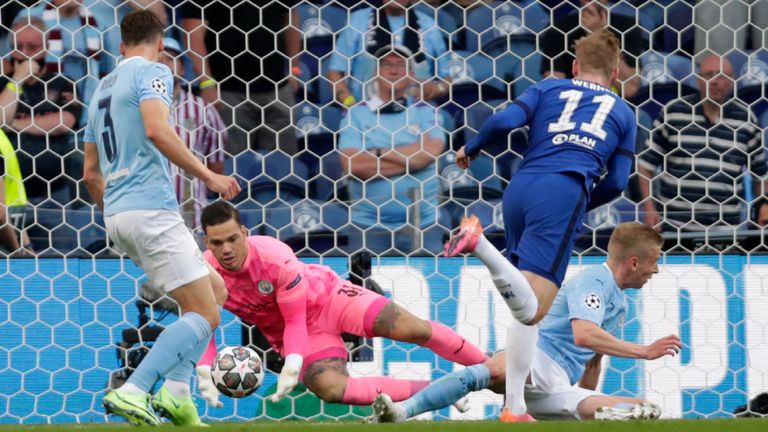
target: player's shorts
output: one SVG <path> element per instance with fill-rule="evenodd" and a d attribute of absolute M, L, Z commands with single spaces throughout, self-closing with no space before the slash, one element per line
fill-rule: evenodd
<path fill-rule="evenodd" d="M 304 360 L 304 368 L 318 360 L 330 358 L 348 358 L 348 352 L 345 344 L 341 337 L 341 333 L 348 333 L 360 336 L 372 337 L 374 321 L 384 307 L 391 301 L 387 298 L 372 291 L 346 281 L 341 281 L 329 292 L 327 301 L 314 323 L 308 328 L 309 338 Z"/>
<path fill-rule="evenodd" d="M 572 250 L 578 235 L 586 209 L 588 199 L 582 178 L 578 175 L 565 173 L 541 174 L 517 173 L 511 180 L 503 195 L 503 212 L 507 249 L 510 261 L 519 269 L 533 272 L 552 281 L 559 287 L 562 283 Z"/>
<path fill-rule="evenodd" d="M 531 372 L 531 378 L 532 384 L 525 384 L 525 399 L 529 412 L 534 418 L 554 420 L 579 419 L 578 410 L 579 403 L 590 396 L 601 395 L 597 392 L 571 385 L 567 374 L 557 363 L 542 350 L 536 347 Z"/>
<path fill-rule="evenodd" d="M 166 293 L 201 278 L 209 276 L 209 271 L 198 245 L 185 225 L 179 213 L 166 210 L 141 210 L 122 212 L 105 218 L 107 233 L 118 249 L 128 255 L 134 263 L 145 271 L 156 288 Z"/>

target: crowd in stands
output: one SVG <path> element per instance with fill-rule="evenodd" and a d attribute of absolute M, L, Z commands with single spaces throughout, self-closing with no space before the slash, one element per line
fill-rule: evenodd
<path fill-rule="evenodd" d="M 768 221 L 765 178 L 764 132 L 768 122 L 768 102 L 764 88 L 768 79 L 768 0 L 715 0 L 507 0 L 256 0 L 245 2 L 232 0 L 13 0 L 0 3 L 0 44 L 3 54 L 0 81 L 2 197 L 0 248 L 13 256 L 108 253 L 102 219 L 82 184 L 82 133 L 95 85 L 120 62 L 119 19 L 134 8 L 151 8 L 168 26 L 162 60 L 175 74 L 173 121 L 177 131 L 190 148 L 215 171 L 235 174 L 245 187 L 235 202 L 251 232 L 279 236 L 302 254 L 350 253 L 364 248 L 378 254 L 437 254 L 447 233 L 468 212 L 480 216 L 489 238 L 502 245 L 500 196 L 525 146 L 527 131 L 518 131 L 477 159 L 466 173 L 455 165 L 453 152 L 475 135 L 483 120 L 544 77 L 571 78 L 572 45 L 580 36 L 607 27 L 619 36 L 624 49 L 614 90 L 635 107 L 639 128 L 635 175 L 623 198 L 588 215 L 584 250 L 595 244 L 597 234 L 627 220 L 639 220 L 653 225 L 667 235 L 755 229 Z M 215 196 L 181 172 L 173 171 L 178 197 L 190 228 L 198 227 L 200 208 Z"/>

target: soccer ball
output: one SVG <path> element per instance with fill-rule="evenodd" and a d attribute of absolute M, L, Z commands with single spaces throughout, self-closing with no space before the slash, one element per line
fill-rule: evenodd
<path fill-rule="evenodd" d="M 264 378 L 264 369 L 261 358 L 254 350 L 241 346 L 228 347 L 218 352 L 211 369 L 211 376 L 214 384 L 221 394 L 234 398 L 241 398 L 250 395 L 259 388 Z"/>

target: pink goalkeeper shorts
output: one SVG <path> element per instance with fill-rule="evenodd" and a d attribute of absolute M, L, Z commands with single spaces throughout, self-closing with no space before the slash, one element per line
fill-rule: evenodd
<path fill-rule="evenodd" d="M 308 329 L 309 333 L 309 339 L 304 361 L 304 369 L 309 365 L 318 360 L 330 358 L 348 358 L 348 352 L 341 336 L 342 332 L 361 336 L 372 337 L 374 321 L 384 307 L 388 304 L 390 300 L 374 292 L 353 284 L 347 281 L 341 281 L 329 293 L 327 301 L 317 319 Z"/>

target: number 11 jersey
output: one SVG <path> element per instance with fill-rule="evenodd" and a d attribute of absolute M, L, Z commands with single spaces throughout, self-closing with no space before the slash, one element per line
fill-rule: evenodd
<path fill-rule="evenodd" d="M 635 116 L 631 108 L 617 95 L 601 85 L 587 81 L 559 79 L 548 79 L 531 87 L 513 102 L 527 111 L 529 130 L 529 143 L 518 171 L 532 173 L 570 172 L 578 174 L 584 178 L 587 191 L 591 190 L 593 184 L 601 175 L 610 158 L 616 156 L 634 157 L 636 126 Z"/>
<path fill-rule="evenodd" d="M 140 108 L 141 102 L 152 99 L 161 99 L 169 108 L 172 102 L 173 78 L 167 66 L 138 57 L 131 57 L 121 61 L 117 67 L 100 81 L 88 109 L 88 124 L 85 129 L 84 141 L 97 143 L 100 167 L 106 181 L 104 197 L 104 215 L 109 216 L 129 210 L 179 210 L 169 171 L 168 161 L 146 134 Z"/>

